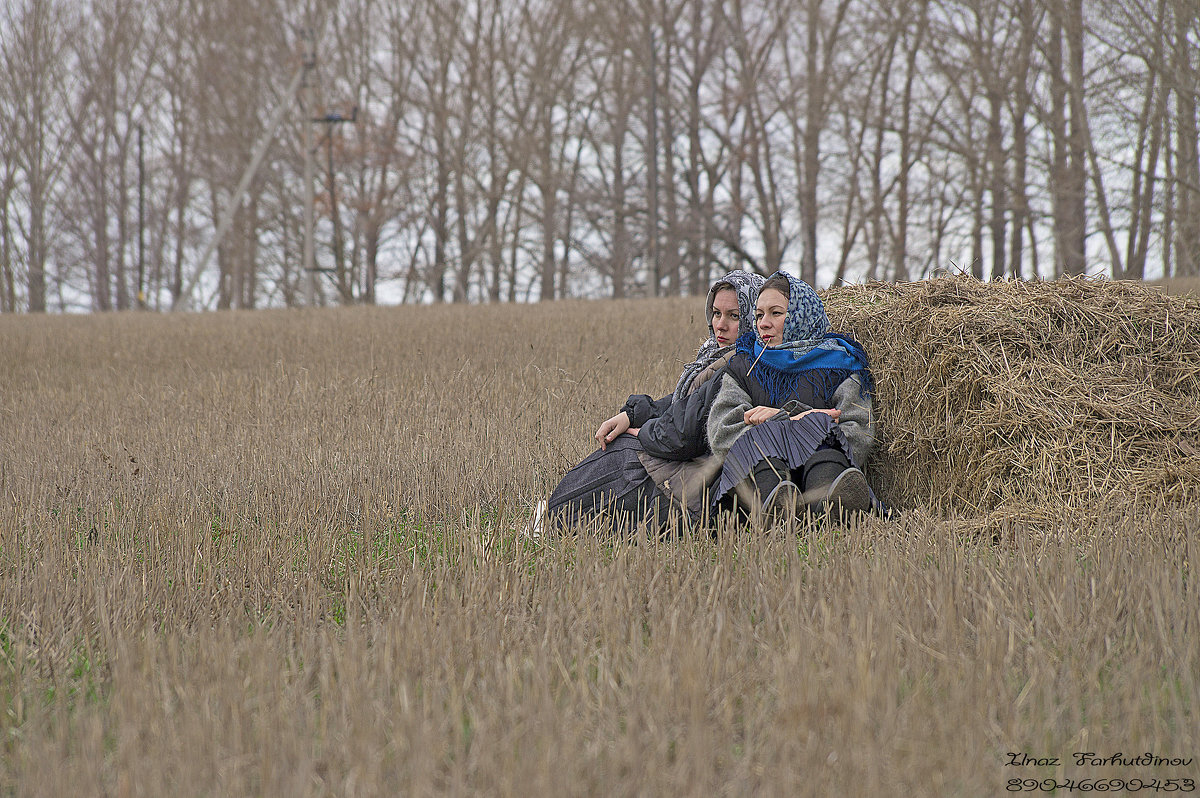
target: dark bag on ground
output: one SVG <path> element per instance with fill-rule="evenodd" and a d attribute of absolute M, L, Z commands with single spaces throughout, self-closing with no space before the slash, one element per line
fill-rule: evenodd
<path fill-rule="evenodd" d="M 561 528 L 590 524 L 615 532 L 631 532 L 644 522 L 653 533 L 664 526 L 669 503 L 659 490 L 639 458 L 642 448 L 635 435 L 621 435 L 603 449 L 598 449 L 566 473 L 549 498 L 547 505 L 548 521 Z"/>

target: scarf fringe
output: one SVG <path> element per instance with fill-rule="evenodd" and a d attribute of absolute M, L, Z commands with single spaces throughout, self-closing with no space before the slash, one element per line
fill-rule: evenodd
<path fill-rule="evenodd" d="M 852 339 L 836 333 L 827 333 L 825 339 L 835 339 L 841 346 L 847 361 L 862 365 L 858 367 L 836 368 L 805 367 L 787 370 L 773 367 L 764 360 L 756 360 L 755 345 L 761 346 L 754 335 L 744 335 L 738 338 L 737 349 L 748 357 L 752 364 L 748 371 L 748 377 L 756 380 L 764 389 L 774 407 L 781 407 L 798 392 L 802 385 L 807 387 L 817 405 L 832 406 L 833 396 L 839 385 L 851 376 L 859 376 L 860 396 L 869 396 L 873 391 L 873 383 L 862 348 Z M 766 353 L 764 348 L 759 354 Z"/>
<path fill-rule="evenodd" d="M 840 384 L 852 375 L 852 371 L 845 369 L 811 369 L 794 373 L 788 373 L 769 367 L 763 368 L 761 364 L 752 375 L 765 389 L 773 407 L 781 407 L 798 392 L 801 386 L 806 386 L 814 399 L 813 407 L 831 407 L 833 396 Z"/>

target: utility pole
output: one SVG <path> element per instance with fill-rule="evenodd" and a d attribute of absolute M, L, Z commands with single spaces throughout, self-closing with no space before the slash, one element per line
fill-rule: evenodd
<path fill-rule="evenodd" d="M 338 288 L 342 301 L 347 304 L 353 300 L 353 284 L 347 279 L 343 254 L 340 215 L 336 197 L 336 183 L 333 162 L 333 128 L 336 124 L 356 122 L 358 107 L 354 106 L 349 118 L 335 112 L 328 113 L 322 117 L 316 117 L 311 120 L 327 125 L 325 136 L 327 152 L 327 169 L 332 229 L 332 247 L 334 259 L 334 269 Z"/>
<path fill-rule="evenodd" d="M 323 116 L 308 116 L 315 104 L 309 76 L 316 64 L 315 44 L 312 28 L 306 28 L 302 34 L 305 44 L 304 61 L 304 78 L 301 90 L 301 107 L 305 116 L 302 135 L 302 144 L 304 152 L 304 233 L 303 270 L 305 277 L 306 306 L 313 307 L 317 304 L 318 273 L 334 274 L 342 301 L 347 302 L 353 298 L 353 287 L 346 279 L 343 257 L 340 217 L 336 196 L 336 186 L 333 165 L 333 125 L 356 120 L 358 109 L 356 105 L 348 118 L 338 113 L 328 113 Z M 326 125 L 325 137 L 327 161 L 327 177 L 333 233 L 332 247 L 334 260 L 333 268 L 316 267 L 315 246 L 315 196 L 314 189 L 315 155 L 321 141 L 314 141 L 313 125 L 317 123 Z"/>

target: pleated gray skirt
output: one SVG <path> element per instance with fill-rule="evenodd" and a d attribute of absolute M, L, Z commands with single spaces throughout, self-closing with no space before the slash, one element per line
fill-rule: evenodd
<path fill-rule="evenodd" d="M 839 448 L 855 467 L 859 467 L 842 431 L 829 415 L 822 413 L 811 413 L 798 420 L 784 419 L 770 421 L 750 427 L 736 441 L 726 456 L 713 496 L 714 504 L 751 473 L 757 464 L 769 457 L 785 461 L 790 469 L 801 468 L 823 444 Z"/>

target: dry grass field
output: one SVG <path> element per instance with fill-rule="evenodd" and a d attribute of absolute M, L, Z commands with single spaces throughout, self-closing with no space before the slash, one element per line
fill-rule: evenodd
<path fill-rule="evenodd" d="M 997 795 L 1029 789 L 1033 779 L 1200 779 L 1200 601 L 1192 571 L 1200 553 L 1196 472 L 1187 455 L 1197 439 L 1197 300 L 1130 289 L 1136 307 L 1111 359 L 1105 352 L 1120 308 L 1079 285 L 1026 302 L 1053 312 L 997 325 L 1011 291 L 948 279 L 932 286 L 848 288 L 830 296 L 831 316 L 863 339 L 875 367 L 888 444 L 872 471 L 902 512 L 843 527 L 821 521 L 772 538 L 737 527 L 666 541 L 611 541 L 587 534 L 529 542 L 520 535 L 532 507 L 591 447 L 591 432 L 633 392 L 665 393 L 702 338 L 702 300 L 566 302 L 534 306 L 359 308 L 315 311 L 0 319 L 0 794 L 17 796 L 684 795 Z M 1054 381 L 1076 351 L 1097 369 L 1078 396 Z M 1184 760 L 1079 765 L 1075 753 Z M 1139 426 L 1142 404 L 1173 408 Z M 1045 383 L 1022 414 L 1008 405 Z M 1055 417 L 1077 437 L 1053 438 Z M 997 371 L 990 383 L 972 351 Z"/>

